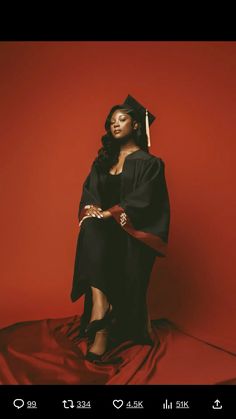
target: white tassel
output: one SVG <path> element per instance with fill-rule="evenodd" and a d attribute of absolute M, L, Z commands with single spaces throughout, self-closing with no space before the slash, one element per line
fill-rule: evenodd
<path fill-rule="evenodd" d="M 150 147 L 151 146 L 150 137 L 149 121 L 148 115 L 148 111 L 146 108 L 146 115 L 145 119 L 146 125 L 146 131 L 148 142 L 148 147 Z"/>

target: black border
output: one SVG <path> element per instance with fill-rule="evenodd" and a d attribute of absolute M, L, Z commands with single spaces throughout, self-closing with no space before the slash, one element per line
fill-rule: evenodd
<path fill-rule="evenodd" d="M 193 414 L 201 414 L 205 417 L 220 417 L 228 417 L 229 412 L 233 418 L 236 409 L 235 400 L 235 386 L 225 385 L 117 385 L 11 385 L 2 385 L 0 388 L 1 412 L 7 411 L 10 417 L 21 416 L 23 412 L 24 417 L 42 417 L 43 414 L 59 414 L 66 418 L 70 412 L 76 417 L 83 411 L 82 417 L 91 416 L 98 412 L 110 412 L 122 414 L 126 413 L 130 414 L 130 410 L 135 411 L 135 415 L 145 417 L 151 411 L 154 415 L 180 417 L 192 417 Z M 144 409 L 128 409 L 124 406 L 129 402 L 133 403 L 135 401 L 141 401 Z M 77 401 L 91 401 L 91 409 L 76 409 Z M 18 409 L 12 405 L 15 398 L 21 398 L 25 401 L 25 405 L 22 409 Z M 176 409 L 176 401 L 188 402 L 189 409 Z M 62 402 L 64 400 L 73 400 L 74 408 L 65 409 Z M 116 409 L 113 405 L 113 399 L 119 400 L 123 400 L 124 404 L 120 409 Z M 222 409 L 215 410 L 211 407 L 217 398 L 220 401 Z M 36 401 L 38 409 L 33 409 L 26 408 L 28 402 Z M 163 408 L 163 404 L 167 400 L 172 403 L 172 409 L 167 410 Z"/>

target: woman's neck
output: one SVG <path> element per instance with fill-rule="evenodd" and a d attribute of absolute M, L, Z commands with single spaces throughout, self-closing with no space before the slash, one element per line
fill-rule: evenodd
<path fill-rule="evenodd" d="M 137 145 L 133 143 L 129 143 L 129 144 L 122 145 L 120 149 L 120 155 L 124 156 L 125 155 L 129 154 L 141 148 L 137 146 Z"/>

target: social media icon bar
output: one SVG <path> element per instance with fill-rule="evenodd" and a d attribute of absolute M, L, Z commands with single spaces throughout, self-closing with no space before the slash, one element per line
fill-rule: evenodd
<path fill-rule="evenodd" d="M 23 407 L 25 403 L 23 399 L 17 398 L 19 399 L 14 399 L 13 403 L 14 407 L 17 407 L 15 408 L 19 409 Z"/>

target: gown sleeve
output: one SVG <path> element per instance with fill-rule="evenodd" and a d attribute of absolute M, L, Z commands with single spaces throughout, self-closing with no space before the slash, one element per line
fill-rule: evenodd
<path fill-rule="evenodd" d="M 93 163 L 90 172 L 85 180 L 83 184 L 82 191 L 81 199 L 80 200 L 78 216 L 79 221 L 79 225 L 80 227 L 83 221 L 83 220 L 90 217 L 85 215 L 86 210 L 88 206 L 89 205 L 93 205 L 100 206 L 101 202 L 100 195 L 98 191 L 98 177 L 94 162 Z"/>
<path fill-rule="evenodd" d="M 157 251 L 160 256 L 165 256 L 169 230 L 170 212 L 169 199 L 164 172 L 164 163 L 162 159 L 154 157 L 144 162 L 141 172 L 138 187 L 130 193 L 116 205 L 108 209 L 119 225 L 130 234 L 143 242 Z"/>

